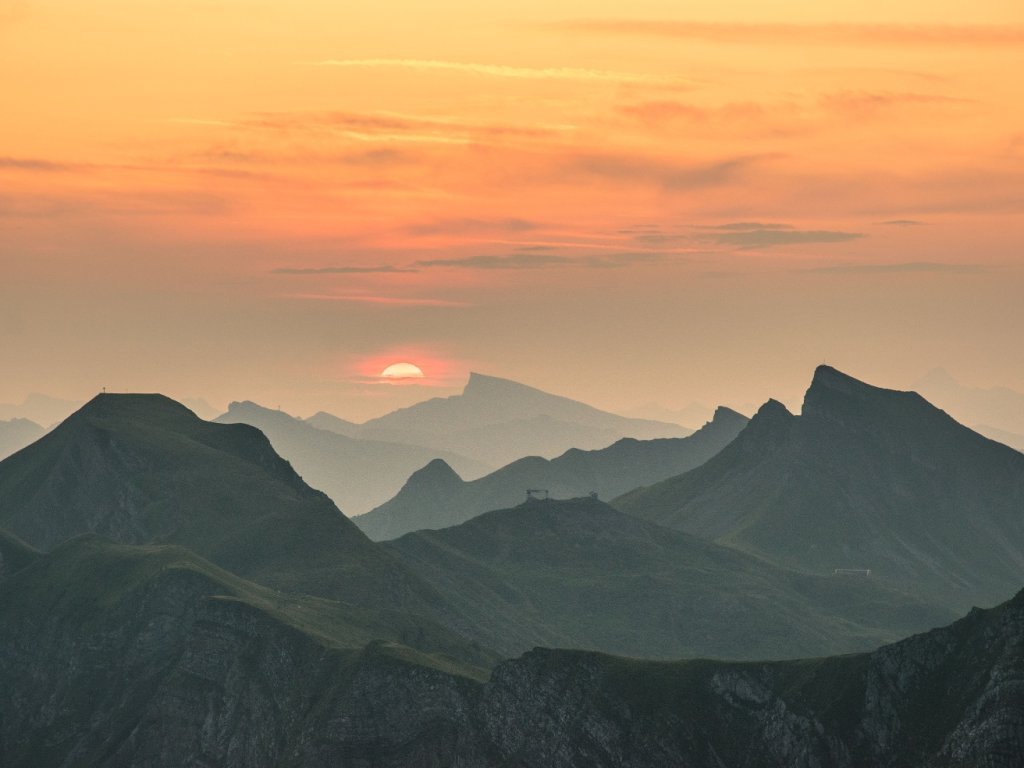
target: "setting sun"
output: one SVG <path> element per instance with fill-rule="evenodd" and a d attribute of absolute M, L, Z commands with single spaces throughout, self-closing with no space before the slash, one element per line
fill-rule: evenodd
<path fill-rule="evenodd" d="M 400 362 L 388 366 L 381 372 L 380 377 L 386 379 L 394 380 L 411 379 L 419 379 L 424 378 L 424 372 L 416 365 L 406 362 Z"/>

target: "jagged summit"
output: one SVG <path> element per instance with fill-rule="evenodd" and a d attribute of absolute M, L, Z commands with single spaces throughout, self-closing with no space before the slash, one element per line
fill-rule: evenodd
<path fill-rule="evenodd" d="M 719 425 L 726 423 L 741 423 L 745 424 L 748 420 L 746 416 L 726 406 L 719 405 L 715 410 L 713 415 L 709 423 Z"/>
<path fill-rule="evenodd" d="M 708 539 L 720 541 L 789 567 L 826 573 L 852 562 L 905 591 L 952 605 L 991 604 L 1008 596 L 1010 587 L 1019 588 L 1024 531 L 1019 514 L 1024 493 L 1024 456 L 970 430 L 916 393 L 874 387 L 826 365 L 816 370 L 799 416 L 792 415 L 780 403 L 767 402 L 731 446 L 700 468 L 617 501 L 624 510 Z"/>
<path fill-rule="evenodd" d="M 915 408 L 923 404 L 930 410 L 937 410 L 915 392 L 887 389 L 866 383 L 827 365 L 821 365 L 816 369 L 810 386 L 805 395 L 802 411 L 803 415 L 822 416 L 835 415 L 839 412 L 853 408 L 860 410 L 866 408 L 886 408 L 896 404 L 907 407 L 912 401 Z"/>

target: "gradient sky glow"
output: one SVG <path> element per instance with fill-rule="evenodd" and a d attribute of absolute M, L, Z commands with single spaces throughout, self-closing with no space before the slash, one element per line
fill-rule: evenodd
<path fill-rule="evenodd" d="M 218 406 L 247 397 L 305 415 L 321 408 L 358 420 L 460 385 L 469 369 L 513 378 L 616 410 L 655 400 L 674 408 L 696 400 L 746 406 L 772 396 L 797 401 L 815 364 L 826 361 L 876 383 L 903 387 L 940 364 L 968 384 L 1024 387 L 1024 5 L 1017 0 L 861 0 L 857 2 L 690 2 L 546 0 L 500 4 L 446 0 L 349 4 L 330 0 L 0 0 L 0 62 L 4 99 L 0 131 L 0 403 L 37 391 L 80 400 L 103 388 L 204 397 Z M 423 383 L 381 385 L 375 374 L 399 360 L 422 367 Z"/>

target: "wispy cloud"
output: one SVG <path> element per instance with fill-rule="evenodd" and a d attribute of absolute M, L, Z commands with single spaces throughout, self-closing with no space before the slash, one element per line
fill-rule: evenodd
<path fill-rule="evenodd" d="M 559 22 L 549 26 L 560 31 L 614 35 L 632 35 L 697 40 L 706 42 L 732 44 L 862 46 L 890 45 L 895 46 L 1018 46 L 1024 43 L 1024 26 L 1010 25 L 843 24 L 727 23 L 660 20 L 603 19 L 599 20 L 574 20 Z"/>
<path fill-rule="evenodd" d="M 864 91 L 842 91 L 824 95 L 820 101 L 823 108 L 844 114 L 862 116 L 890 108 L 916 106 L 948 107 L 974 103 L 973 99 L 937 94 L 928 94 L 912 92 Z"/>
<path fill-rule="evenodd" d="M 598 255 L 575 256 L 545 252 L 529 251 L 525 250 L 516 253 L 497 255 L 479 255 L 448 259 L 423 260 L 415 262 L 416 266 L 427 268 L 438 267 L 483 270 L 517 270 L 555 268 L 592 268 L 603 269 L 620 268 L 638 264 L 657 262 L 676 255 L 671 253 L 647 251 L 607 253 Z"/>
<path fill-rule="evenodd" d="M 48 172 L 63 172 L 73 169 L 70 165 L 63 163 L 56 162 L 35 158 L 0 157 L 0 170 L 8 169 L 17 170 Z"/>
<path fill-rule="evenodd" d="M 419 71 L 443 71 L 512 79 L 589 81 L 594 82 L 633 83 L 663 82 L 665 78 L 642 74 L 583 68 L 555 67 L 538 68 L 425 59 L 398 59 L 377 58 L 373 59 L 332 59 L 300 63 L 312 66 L 350 68 L 398 68 Z"/>
<path fill-rule="evenodd" d="M 778 223 L 750 222 L 732 222 L 723 224 L 709 225 L 696 225 L 696 229 L 713 230 L 727 232 L 743 232 L 769 230 L 794 230 L 793 226 L 788 224 Z"/>
<path fill-rule="evenodd" d="M 909 219 L 893 219 L 879 222 L 879 225 L 885 226 L 906 227 L 925 226 L 927 222 Z"/>
<path fill-rule="evenodd" d="M 341 274 L 368 274 L 381 273 L 385 274 L 402 273 L 413 273 L 419 271 L 414 268 L 391 265 L 374 265 L 372 266 L 336 266 L 314 267 L 284 267 L 273 269 L 271 274 L 292 275 L 318 275 Z"/>
<path fill-rule="evenodd" d="M 745 249 L 764 248 L 787 245 L 840 243 L 863 238 L 864 233 L 822 230 L 772 229 L 752 229 L 744 231 L 735 231 L 721 232 L 710 237 L 719 245 L 733 245 Z"/>
<path fill-rule="evenodd" d="M 971 274 L 983 272 L 984 268 L 978 265 L 957 264 L 934 262 L 906 262 L 904 263 L 840 265 L 824 267 L 811 268 L 801 271 L 817 273 L 850 274 L 895 273 L 942 273 Z"/>
<path fill-rule="evenodd" d="M 573 159 L 570 164 L 570 170 L 588 175 L 598 176 L 618 182 L 628 182 L 652 184 L 668 191 L 680 191 L 720 185 L 735 180 L 751 168 L 756 162 L 765 159 L 767 155 L 735 157 L 713 162 L 688 165 L 675 165 L 654 159 L 623 155 L 582 155 Z"/>
<path fill-rule="evenodd" d="M 493 270 L 505 270 L 534 269 L 553 266 L 572 265 L 575 260 L 571 257 L 550 253 L 525 252 L 501 255 L 479 255 L 447 259 L 439 259 L 421 260 L 413 263 L 417 266 L 428 268 L 435 267 L 442 267 Z"/>
<path fill-rule="evenodd" d="M 510 217 L 494 219 L 468 218 L 461 218 L 443 219 L 433 222 L 413 225 L 409 227 L 407 231 L 416 235 L 457 235 L 525 232 L 536 229 L 539 225 L 534 222 L 519 218 Z"/>
<path fill-rule="evenodd" d="M 287 298 L 306 300 L 365 304 L 396 307 L 400 306 L 417 307 L 450 307 L 454 308 L 472 306 L 466 302 L 443 299 L 354 294 L 321 294 L 303 293 L 301 294 L 289 294 Z"/>

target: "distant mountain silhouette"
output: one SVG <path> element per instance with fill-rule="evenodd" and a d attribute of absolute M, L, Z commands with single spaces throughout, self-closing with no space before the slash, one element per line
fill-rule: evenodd
<path fill-rule="evenodd" d="M 871 580 L 805 575 L 775 567 L 755 558 L 624 514 L 599 501 L 587 498 L 570 500 L 532 500 L 512 509 L 486 513 L 458 526 L 437 531 L 419 531 L 386 543 L 405 563 L 455 603 L 461 611 L 490 632 L 483 641 L 505 653 L 518 653 L 537 645 L 585 648 L 648 658 L 711 656 L 734 658 L 790 657 L 870 649 L 881 643 L 949 620 L 953 613 L 924 607 L 920 601 L 883 589 Z"/>
<path fill-rule="evenodd" d="M 913 388 L 939 407 L 950 413 L 954 418 L 984 434 L 989 434 L 978 425 L 986 425 L 987 428 L 1024 436 L 1024 394 L 1005 387 L 981 388 L 966 386 L 958 381 L 944 369 L 939 368 L 931 371 L 914 384 Z"/>
<path fill-rule="evenodd" d="M 295 418 L 281 411 L 268 409 L 251 402 L 234 402 L 215 422 L 224 424 L 243 423 L 255 426 L 267 435 L 275 449 L 293 465 L 307 483 L 325 493 L 349 516 L 364 513 L 396 494 L 410 473 L 435 457 L 440 457 L 467 473 L 476 474 L 488 471 L 488 465 L 448 452 L 417 446 L 351 437 L 317 428 L 312 423 Z"/>
<path fill-rule="evenodd" d="M 620 509 L 693 534 L 747 551 L 778 564 L 827 574 L 837 568 L 868 569 L 881 582 L 955 608 L 994 604 L 1019 588 L 1024 572 L 1024 455 L 965 428 L 916 393 L 892 391 L 871 386 L 824 365 L 816 370 L 800 416 L 791 415 L 780 403 L 769 401 L 732 444 L 703 466 L 682 475 L 623 496 L 614 503 Z"/>
<path fill-rule="evenodd" d="M 339 434 L 349 437 L 358 437 L 358 435 L 361 425 L 357 423 L 345 420 L 326 412 L 320 411 L 304 421 L 314 427 Z"/>
<path fill-rule="evenodd" d="M 0 404 L 0 420 L 21 419 L 27 419 L 47 428 L 61 421 L 81 406 L 81 402 L 65 400 L 38 393 L 34 393 L 27 396 L 21 404 Z"/>
<path fill-rule="evenodd" d="M 223 425 L 203 421 L 179 403 L 159 395 L 102 395 L 94 398 L 50 433 L 0 464 L 0 527 L 45 552 L 80 534 L 95 533 L 125 544 L 177 544 L 188 548 L 222 568 L 265 585 L 377 607 L 403 607 L 428 615 L 444 615 L 444 600 L 362 534 L 324 494 L 308 487 L 257 428 L 242 424 Z"/>
<path fill-rule="evenodd" d="M 444 461 L 436 460 L 412 475 L 397 496 L 369 513 L 355 518 L 356 524 L 374 540 L 390 539 L 418 529 L 436 529 L 458 524 L 486 511 L 514 506 L 523 500 L 527 489 L 546 489 L 552 497 L 567 498 L 596 493 L 602 498 L 609 499 L 642 485 L 648 485 L 700 465 L 727 445 L 746 425 L 748 418 L 721 406 L 710 422 L 693 434 L 682 438 L 666 438 L 642 441 L 631 438 L 623 438 L 607 448 L 589 451 L 572 449 L 552 460 L 535 457 L 523 458 L 477 480 L 465 482 Z"/>
<path fill-rule="evenodd" d="M 45 433 L 44 428 L 32 421 L 25 419 L 14 419 L 7 421 L 0 421 L 0 461 L 35 441 Z"/>
<path fill-rule="evenodd" d="M 554 457 L 571 448 L 592 449 L 605 447 L 624 437 L 647 439 L 685 436 L 693 431 L 678 425 L 628 418 L 599 410 L 589 405 L 504 379 L 471 373 L 464 391 L 452 397 L 431 399 L 366 422 L 358 431 L 359 437 L 426 446 L 472 457 L 496 467 L 526 456 Z"/>
<path fill-rule="evenodd" d="M 1024 453 L 1024 435 L 1009 432 L 986 425 L 981 424 L 974 427 L 977 432 L 991 439 L 1013 448 Z"/>

